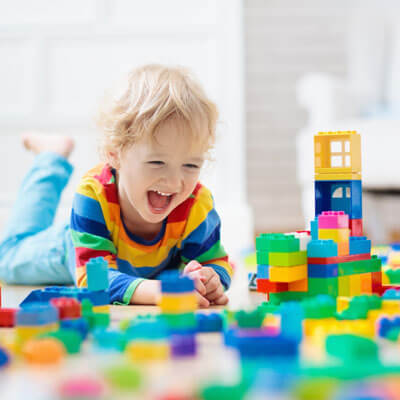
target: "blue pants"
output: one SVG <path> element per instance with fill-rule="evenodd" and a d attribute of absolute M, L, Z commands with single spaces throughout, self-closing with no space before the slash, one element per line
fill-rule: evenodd
<path fill-rule="evenodd" d="M 39 154 L 35 159 L 32 167 L 22 182 L 10 219 L 0 241 L 0 279 L 7 283 L 32 285 L 41 284 L 73 284 L 73 279 L 68 269 L 66 255 L 66 241 L 65 237 L 68 232 L 69 225 L 65 223 L 60 225 L 53 225 L 54 218 L 62 192 L 68 182 L 73 170 L 72 165 L 62 156 L 50 152 Z"/>

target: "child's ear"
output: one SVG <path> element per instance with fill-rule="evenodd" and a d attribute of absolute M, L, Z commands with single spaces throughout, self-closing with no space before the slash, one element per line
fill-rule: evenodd
<path fill-rule="evenodd" d="M 120 161 L 119 152 L 109 152 L 107 156 L 108 162 L 111 166 L 113 168 L 117 170 L 120 168 Z"/>

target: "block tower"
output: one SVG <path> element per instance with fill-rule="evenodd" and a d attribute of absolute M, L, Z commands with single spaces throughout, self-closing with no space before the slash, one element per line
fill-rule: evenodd
<path fill-rule="evenodd" d="M 375 293 L 382 294 L 383 290 L 381 279 L 381 261 L 375 256 L 371 256 L 371 242 L 362 235 L 362 196 L 361 173 L 361 144 L 360 135 L 353 131 L 342 131 L 338 132 L 321 132 L 314 137 L 315 177 L 315 218 L 311 223 L 311 234 L 299 231 L 291 234 L 262 234 L 256 240 L 258 269 L 257 276 L 257 287 L 258 291 L 267 293 L 271 301 L 300 300 L 305 297 L 326 294 L 333 296 L 352 296 Z"/>

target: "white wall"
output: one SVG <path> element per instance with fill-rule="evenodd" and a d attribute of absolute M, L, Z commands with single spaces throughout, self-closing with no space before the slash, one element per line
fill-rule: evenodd
<path fill-rule="evenodd" d="M 241 0 L 87 0 L 83 1 L 73 0 L 9 0 L 0 3 L 0 169 L 6 170 L 0 195 L 0 221 L 4 220 L 15 197 L 18 185 L 31 162 L 31 157 L 20 148 L 18 134 L 27 129 L 37 129 L 57 133 L 69 133 L 77 138 L 78 146 L 72 158 L 77 170 L 62 202 L 65 217 L 75 186 L 81 174 L 96 162 L 94 117 L 97 104 L 103 93 L 116 79 L 136 65 L 151 62 L 186 65 L 194 71 L 211 97 L 217 102 L 221 112 L 220 137 L 212 173 L 207 173 L 206 180 L 213 189 L 218 208 L 222 216 L 227 248 L 236 250 L 251 244 L 252 230 L 251 214 L 247 205 L 245 174 L 245 141 L 244 134 L 242 20 L 243 13 Z M 241 238 L 236 234 L 241 227 Z"/>

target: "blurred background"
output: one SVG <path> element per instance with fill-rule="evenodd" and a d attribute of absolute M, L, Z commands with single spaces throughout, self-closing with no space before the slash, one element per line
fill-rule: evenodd
<path fill-rule="evenodd" d="M 0 228 L 4 224 L 24 173 L 33 159 L 20 145 L 19 134 L 26 130 L 37 130 L 53 134 L 69 134 L 77 139 L 77 147 L 72 159 L 76 172 L 62 200 L 58 221 L 67 219 L 72 196 L 79 177 L 97 161 L 95 117 L 97 107 L 105 90 L 133 67 L 150 62 L 185 65 L 193 70 L 221 111 L 215 162 L 206 169 L 203 180 L 213 189 L 218 210 L 221 215 L 226 248 L 235 255 L 252 245 L 254 236 L 259 232 L 290 231 L 306 227 L 313 214 L 313 136 L 317 131 L 356 130 L 361 133 L 363 145 L 364 223 L 368 235 L 377 243 L 398 238 L 400 230 L 400 168 L 397 161 L 400 142 L 400 29 L 399 18 L 400 2 L 392 0 L 347 0 L 154 0 L 35 0 L 4 0 L 0 4 L 0 166 L 3 172 L 0 196 Z"/>

